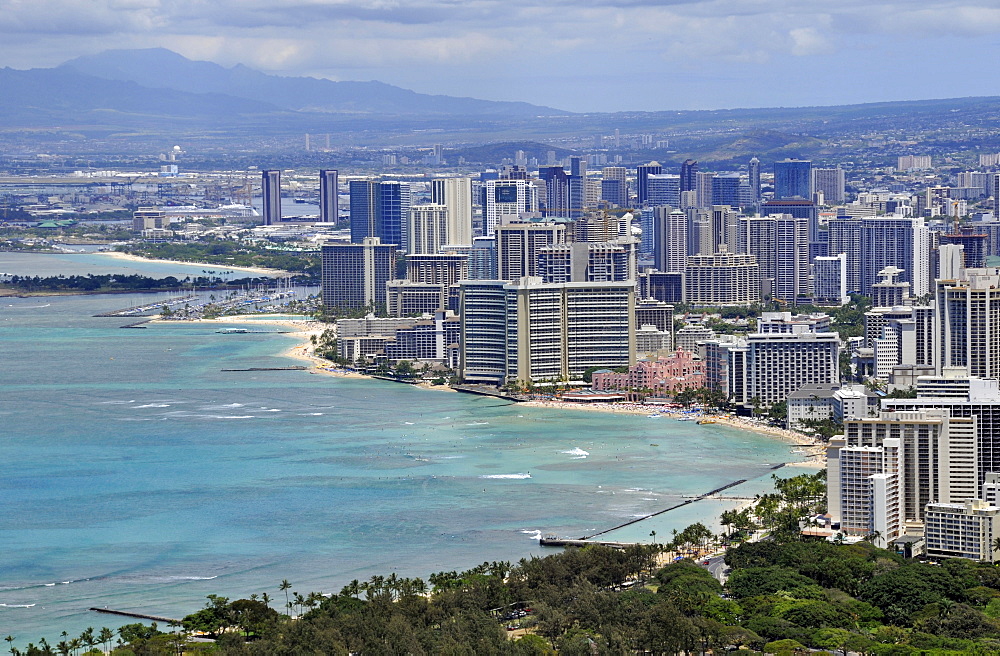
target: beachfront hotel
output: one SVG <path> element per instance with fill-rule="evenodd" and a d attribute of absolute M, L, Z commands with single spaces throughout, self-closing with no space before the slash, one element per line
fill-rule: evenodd
<path fill-rule="evenodd" d="M 461 281 L 462 355 L 462 378 L 467 381 L 500 384 L 512 381 L 535 382 L 546 380 L 579 380 L 586 369 L 594 367 L 615 368 L 632 364 L 635 360 L 635 315 L 634 282 L 608 282 L 547 284 L 537 277 L 523 277 L 516 283 L 501 281 Z"/>

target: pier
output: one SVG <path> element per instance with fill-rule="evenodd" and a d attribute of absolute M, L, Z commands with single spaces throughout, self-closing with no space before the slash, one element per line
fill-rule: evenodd
<path fill-rule="evenodd" d="M 705 499 L 746 482 L 747 479 L 740 479 L 720 487 L 703 494 L 692 497 L 670 507 L 656 512 L 621 524 L 594 534 L 580 538 L 578 542 L 588 541 L 595 537 L 638 523 L 650 518 L 664 514 L 668 512 L 695 502 Z M 594 544 L 591 542 L 583 542 L 586 544 Z M 771 469 L 779 468 L 775 467 Z"/>
<path fill-rule="evenodd" d="M 165 617 L 127 611 L 116 610 L 112 609 L 95 607 L 90 607 L 88 610 L 100 613 L 147 620 L 168 624 L 179 624 L 180 620 Z"/>
<path fill-rule="evenodd" d="M 308 369 L 308 367 L 300 365 L 294 365 L 296 366 L 278 367 L 255 367 L 235 369 L 222 369 L 221 372 L 252 372 L 275 371 L 299 371 Z"/>

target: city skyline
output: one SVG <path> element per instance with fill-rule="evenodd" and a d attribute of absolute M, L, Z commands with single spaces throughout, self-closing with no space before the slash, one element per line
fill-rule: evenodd
<path fill-rule="evenodd" d="M 0 22 L 0 65 L 19 69 L 55 66 L 71 58 L 112 48 L 165 47 L 191 58 L 232 66 L 239 64 L 286 76 L 312 76 L 336 80 L 377 80 L 424 93 L 527 102 L 578 112 L 820 105 L 943 97 L 980 96 L 995 93 L 1000 79 L 991 71 L 962 74 L 964 61 L 979 59 L 997 45 L 1000 10 L 986 1 L 901 3 L 883 2 L 791 7 L 773 0 L 738 9 L 712 2 L 591 2 L 568 11 L 564 3 L 522 3 L 515 7 L 490 0 L 467 6 L 429 0 L 404 6 L 382 3 L 276 2 L 205 6 L 100 1 L 83 5 L 60 0 L 12 4 Z M 506 54 L 512 61 L 545 59 L 547 66 L 527 76 L 521 66 L 496 67 L 496 57 Z M 933 93 L 913 85 L 913 79 L 934 79 Z"/>

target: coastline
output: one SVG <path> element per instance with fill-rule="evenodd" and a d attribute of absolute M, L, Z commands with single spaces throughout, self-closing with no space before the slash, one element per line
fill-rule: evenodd
<path fill-rule="evenodd" d="M 309 373 L 356 379 L 376 379 L 371 376 L 354 371 L 341 369 L 329 361 L 314 354 L 311 338 L 322 333 L 326 324 L 310 319 L 267 318 L 282 315 L 253 315 L 254 319 L 248 319 L 244 316 L 231 316 L 196 320 L 201 322 L 222 324 L 247 323 L 278 326 L 289 328 L 288 335 L 299 339 L 300 343 L 284 350 L 278 355 L 309 363 Z M 748 419 L 730 416 L 710 415 L 714 424 L 776 438 L 802 448 L 801 459 L 785 461 L 786 466 L 802 468 L 822 468 L 826 466 L 825 444 L 818 439 L 793 431 L 759 423 Z M 655 413 L 661 419 L 676 420 L 689 415 L 685 413 L 665 411 L 660 408 L 631 403 L 616 404 L 604 403 L 583 404 L 557 401 L 521 401 L 519 405 L 539 408 L 639 415 L 648 416 Z M 439 391 L 456 392 L 451 387 L 421 383 L 417 387 Z M 156 318 L 152 322 L 161 322 Z"/>
<path fill-rule="evenodd" d="M 218 268 L 236 271 L 245 271 L 251 273 L 265 274 L 280 278 L 287 277 L 291 277 L 296 274 L 285 270 L 260 267 L 255 267 L 239 266 L 186 261 L 162 259 L 147 258 L 131 254 L 118 251 L 101 251 L 95 254 L 108 256 L 112 258 L 121 260 L 183 265 Z"/>

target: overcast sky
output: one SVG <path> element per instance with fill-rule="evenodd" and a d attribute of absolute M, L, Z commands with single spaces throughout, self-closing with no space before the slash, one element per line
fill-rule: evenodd
<path fill-rule="evenodd" d="M 1000 94 L 1000 0 L 530 0 L 19 0 L 0 0 L 0 65 L 16 68 L 50 67 L 73 57 L 112 48 L 166 47 L 193 59 L 209 60 L 228 66 L 240 63 L 272 73 L 324 77 L 336 80 L 378 80 L 423 92 L 503 100 L 519 100 L 576 111 L 652 110 L 811 105 Z"/>

